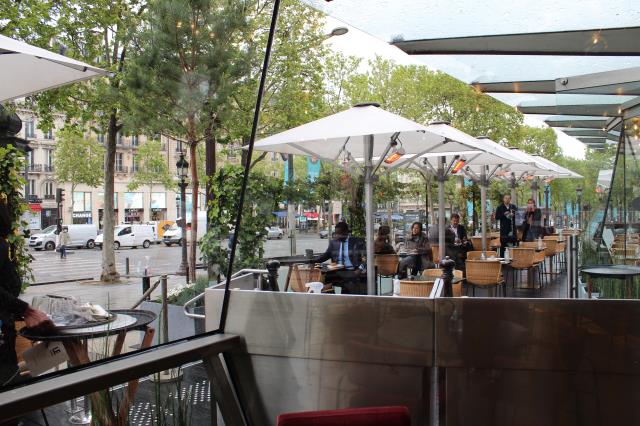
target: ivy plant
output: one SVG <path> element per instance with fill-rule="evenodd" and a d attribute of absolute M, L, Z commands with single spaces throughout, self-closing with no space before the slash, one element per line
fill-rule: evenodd
<path fill-rule="evenodd" d="M 23 232 L 28 227 L 28 223 L 22 219 L 22 215 L 27 211 L 28 207 L 23 197 L 22 191 L 25 186 L 25 181 L 20 171 L 24 170 L 25 160 L 23 154 L 16 148 L 10 144 L 4 147 L 0 147 L 0 198 L 6 201 L 9 207 L 12 220 L 11 228 L 12 230 L 7 239 L 10 246 L 10 253 L 11 259 L 16 263 L 18 272 L 23 279 L 23 291 L 33 279 L 33 273 L 30 265 L 33 258 L 28 252 L 25 238 Z"/>

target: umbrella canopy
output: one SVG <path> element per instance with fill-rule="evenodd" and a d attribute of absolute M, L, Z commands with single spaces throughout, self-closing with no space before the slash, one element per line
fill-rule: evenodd
<path fill-rule="evenodd" d="M 0 80 L 2 84 L 0 88 L 0 102 L 11 100 L 45 90 L 107 74 L 108 72 L 73 59 L 0 35 Z"/>

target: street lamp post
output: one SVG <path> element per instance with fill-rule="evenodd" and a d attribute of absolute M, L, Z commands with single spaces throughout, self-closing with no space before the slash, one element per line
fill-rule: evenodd
<path fill-rule="evenodd" d="M 544 187 L 545 199 L 545 226 L 551 226 L 550 219 L 550 185 L 546 182 Z"/>
<path fill-rule="evenodd" d="M 181 245 L 182 257 L 180 266 L 178 271 L 178 275 L 187 275 L 188 268 L 187 255 L 187 232 L 186 227 L 187 223 L 186 216 L 186 191 L 187 184 L 186 180 L 188 175 L 188 167 L 189 165 L 184 156 L 184 152 L 180 152 L 179 158 L 176 164 L 177 172 L 177 176 L 179 181 L 178 186 L 180 189 L 180 215 L 182 219 L 181 230 Z"/>
<path fill-rule="evenodd" d="M 578 212 L 577 219 L 577 225 L 578 229 L 582 229 L 582 217 L 581 219 L 582 213 L 582 208 L 581 199 L 583 191 L 582 187 L 578 186 L 576 189 L 577 201 L 577 214 Z"/>

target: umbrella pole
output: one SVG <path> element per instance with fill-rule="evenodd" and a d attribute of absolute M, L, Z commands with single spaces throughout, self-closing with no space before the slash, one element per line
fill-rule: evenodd
<path fill-rule="evenodd" d="M 374 248 L 373 201 L 373 166 L 372 162 L 374 138 L 372 134 L 364 137 L 364 152 L 365 156 L 364 177 L 365 220 L 366 246 L 367 289 L 367 294 L 372 295 L 376 294 L 375 260 L 374 255 Z"/>
<path fill-rule="evenodd" d="M 516 180 L 515 175 L 516 174 L 512 173 L 511 180 L 511 196 L 512 202 L 514 205 L 518 205 L 517 199 Z"/>
<path fill-rule="evenodd" d="M 486 201 L 487 185 L 486 168 L 484 165 L 481 170 L 480 178 L 480 182 L 481 210 L 481 225 L 482 247 L 482 252 L 486 255 L 487 246 L 486 223 Z"/>
<path fill-rule="evenodd" d="M 539 204 L 538 199 L 538 179 L 537 177 L 532 181 L 531 186 L 531 197 L 534 201 L 536 206 L 540 205 Z"/>
<path fill-rule="evenodd" d="M 441 157 L 439 162 L 437 171 L 438 179 L 438 233 L 439 239 L 438 243 L 439 251 L 439 256 L 441 260 L 445 258 L 445 182 L 446 178 L 444 169 L 446 160 L 446 157 Z"/>

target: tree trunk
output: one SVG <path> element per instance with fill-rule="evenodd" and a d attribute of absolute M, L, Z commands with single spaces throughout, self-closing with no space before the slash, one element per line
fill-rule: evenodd
<path fill-rule="evenodd" d="M 214 120 L 212 118 L 209 124 L 204 130 L 205 149 L 206 195 L 207 227 L 207 232 L 212 228 L 213 222 L 209 219 L 208 214 L 210 209 L 210 205 L 213 199 L 211 179 L 215 176 L 216 170 L 216 141 L 214 133 Z M 213 265 L 209 262 L 207 266 L 207 271 L 209 278 L 214 278 L 215 273 Z"/>
<path fill-rule="evenodd" d="M 107 147 L 105 153 L 104 205 L 103 214 L 104 221 L 102 256 L 102 265 L 101 282 L 114 282 L 118 281 L 120 277 L 116 267 L 114 244 L 114 178 L 114 172 L 116 148 L 117 121 L 115 111 L 112 111 L 109 121 L 107 135 Z"/>
<path fill-rule="evenodd" d="M 198 220 L 197 216 L 198 212 L 198 197 L 199 185 L 197 169 L 197 143 L 194 141 L 190 141 L 190 152 L 189 150 L 190 158 L 191 179 L 192 193 L 191 231 L 190 245 L 188 249 L 188 255 L 189 273 L 191 281 L 195 281 L 196 273 L 197 240 Z"/>

